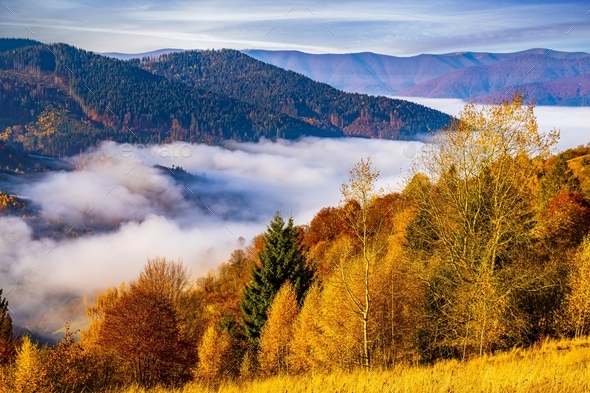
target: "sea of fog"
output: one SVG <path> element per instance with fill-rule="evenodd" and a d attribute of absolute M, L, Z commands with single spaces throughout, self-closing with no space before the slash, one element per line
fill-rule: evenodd
<path fill-rule="evenodd" d="M 335 139 L 307 138 L 297 141 L 234 143 L 227 148 L 198 145 L 137 146 L 106 144 L 68 160 L 77 170 L 50 173 L 32 182 L 14 185 L 13 192 L 28 199 L 41 209 L 44 219 L 63 222 L 64 231 L 104 224 L 114 229 L 76 238 L 37 236 L 29 221 L 20 217 L 0 217 L 0 286 L 7 296 L 15 323 L 47 336 L 69 321 L 84 324 L 83 295 L 91 302 L 97 291 L 136 278 L 148 258 L 160 256 L 183 261 L 194 278 L 204 275 L 227 259 L 233 250 L 242 246 L 239 239 L 244 238 L 247 245 L 254 236 L 264 231 L 268 222 L 276 211 L 293 216 L 296 224 L 307 224 L 322 207 L 338 205 L 340 198 L 339 186 L 349 178 L 348 170 L 362 158 L 370 157 L 380 173 L 379 186 L 392 191 L 402 189 L 412 157 L 420 143 L 351 138 Z M 537 107 L 536 112 L 541 132 L 559 127 L 562 136 L 559 149 L 590 143 L 590 108 Z M 410 100 L 456 115 L 462 106 L 461 100 L 417 99 Z M 195 176 L 192 180 L 178 181 L 155 165 L 180 167 Z"/>
<path fill-rule="evenodd" d="M 561 137 L 557 147 L 557 151 L 561 151 L 570 148 L 590 143 L 590 107 L 572 107 L 550 106 L 536 106 L 534 110 L 539 128 L 539 132 L 547 132 L 555 128 L 561 131 Z M 396 97 L 395 98 L 403 99 L 430 107 L 451 115 L 457 115 L 463 107 L 465 103 L 462 99 L 443 99 L 411 97 Z"/>
<path fill-rule="evenodd" d="M 198 145 L 129 146 L 106 143 L 99 148 L 68 160 L 77 170 L 50 173 L 32 182 L 24 182 L 12 187 L 13 193 L 26 198 L 40 209 L 44 219 L 63 222 L 63 232 L 107 224 L 116 229 L 77 237 L 37 237 L 30 221 L 19 217 L 0 217 L 0 284 L 7 296 L 16 323 L 46 336 L 66 322 L 83 319 L 82 296 L 94 297 L 95 291 L 136 278 L 147 259 L 158 256 L 182 260 L 191 271 L 194 278 L 204 275 L 227 259 L 234 249 L 241 247 L 239 237 L 245 238 L 247 245 L 253 237 L 262 232 L 276 211 L 281 211 L 284 216 L 293 216 L 296 224 L 307 224 L 321 207 L 338 205 L 340 198 L 340 185 L 348 179 L 348 170 L 362 157 L 370 157 L 381 173 L 378 185 L 390 190 L 400 190 L 402 172 L 418 145 L 414 143 L 359 139 L 324 139 L 309 138 L 294 142 L 235 143 L 227 148 Z M 170 174 L 153 166 L 179 167 L 196 176 L 196 180 L 176 181 Z"/>

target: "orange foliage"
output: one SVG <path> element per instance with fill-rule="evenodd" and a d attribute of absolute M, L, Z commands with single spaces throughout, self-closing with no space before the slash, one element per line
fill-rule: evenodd
<path fill-rule="evenodd" d="M 542 236 L 549 240 L 553 246 L 568 247 L 574 247 L 580 243 L 584 237 L 590 230 L 590 204 L 581 193 L 563 191 L 555 197 L 551 199 L 541 218 L 542 232 Z"/>
<path fill-rule="evenodd" d="M 143 386 L 150 386 L 158 384 L 170 385 L 182 383 L 190 378 L 189 367 L 194 362 L 193 357 L 192 346 L 184 340 L 180 333 L 177 317 L 171 300 L 166 296 L 156 293 L 151 293 L 137 288 L 133 288 L 117 299 L 113 307 L 106 310 L 103 323 L 100 329 L 98 343 L 101 347 L 115 352 L 129 365 L 133 376 L 131 382 L 136 382 Z"/>

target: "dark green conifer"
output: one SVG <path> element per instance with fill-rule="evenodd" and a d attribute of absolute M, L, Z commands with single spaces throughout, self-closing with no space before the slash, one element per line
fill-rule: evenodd
<path fill-rule="evenodd" d="M 554 162 L 547 171 L 541 181 L 541 200 L 544 206 L 550 199 L 556 196 L 562 191 L 575 192 L 581 191 L 579 180 L 575 176 L 563 154 L 559 154 Z"/>
<path fill-rule="evenodd" d="M 305 249 L 301 242 L 301 238 L 298 230 L 293 224 L 292 217 L 285 223 L 279 211 L 271 221 L 264 236 L 264 245 L 258 256 L 262 266 L 255 266 L 252 272 L 252 281 L 244 290 L 241 307 L 244 314 L 243 323 L 246 334 L 255 345 L 257 345 L 260 333 L 267 319 L 267 311 L 280 288 L 286 281 L 290 281 L 294 289 L 299 305 L 302 304 L 305 294 L 311 283 L 313 276 L 313 272 L 306 264 Z"/>

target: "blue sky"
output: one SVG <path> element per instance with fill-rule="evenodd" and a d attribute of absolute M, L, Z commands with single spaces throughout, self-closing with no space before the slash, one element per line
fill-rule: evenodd
<path fill-rule="evenodd" d="M 342 53 L 367 51 L 403 56 L 425 53 L 445 53 L 463 51 L 509 52 L 539 47 L 565 51 L 590 51 L 590 1 L 553 2 L 543 1 L 448 1 L 444 0 L 422 1 L 341 1 L 327 0 L 320 2 L 224 0 L 207 1 L 81 0 L 0 0 L 0 36 L 33 38 L 45 42 L 64 42 L 93 51 L 137 53 L 163 48 L 204 49 L 214 48 L 257 49 L 287 49 L 316 53 Z"/>

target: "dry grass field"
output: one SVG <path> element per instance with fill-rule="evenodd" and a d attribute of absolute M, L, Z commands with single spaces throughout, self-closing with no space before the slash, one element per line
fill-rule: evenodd
<path fill-rule="evenodd" d="M 272 392 L 305 393 L 333 393 L 337 392 L 376 393 L 387 392 L 398 393 L 440 393 L 444 392 L 463 393 L 485 392 L 490 393 L 517 393 L 586 392 L 590 391 L 590 337 L 576 340 L 548 341 L 529 349 L 519 349 L 462 362 L 454 360 L 440 362 L 432 366 L 401 366 L 391 370 L 368 372 L 360 370 L 352 373 L 337 372 L 329 374 L 323 374 L 275 377 L 263 380 L 224 383 L 220 386 L 206 386 L 195 384 L 190 384 L 179 390 L 129 388 L 125 393 L 201 393 L 208 392 L 231 393 L 237 392 L 254 393 Z"/>

